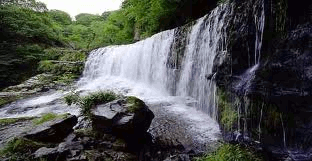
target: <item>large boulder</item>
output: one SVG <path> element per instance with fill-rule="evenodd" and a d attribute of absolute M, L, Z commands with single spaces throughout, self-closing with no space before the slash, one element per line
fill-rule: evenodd
<path fill-rule="evenodd" d="M 143 101 L 135 97 L 128 97 L 125 99 L 121 99 L 113 101 L 109 103 L 97 106 L 91 110 L 92 126 L 95 130 L 105 132 L 112 133 L 119 136 L 134 136 L 144 134 L 148 129 L 154 117 L 153 113 Z"/>
<path fill-rule="evenodd" d="M 32 140 L 44 142 L 52 142 L 50 143 L 56 142 L 60 142 L 69 134 L 73 131 L 73 126 L 76 125 L 77 121 L 77 117 L 73 115 L 70 115 L 70 116 L 63 118 L 58 118 L 44 123 L 35 127 L 29 131 L 24 135 L 24 137 Z"/>

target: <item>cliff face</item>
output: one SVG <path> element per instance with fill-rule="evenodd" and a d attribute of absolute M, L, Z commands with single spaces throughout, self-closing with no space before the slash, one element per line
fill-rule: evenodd
<path fill-rule="evenodd" d="M 286 158 L 289 157 L 295 160 L 308 160 L 312 158 L 309 151 L 312 145 L 312 78 L 312 53 L 311 44 L 312 37 L 311 14 L 311 4 L 304 3 L 294 5 L 293 2 L 281 0 L 277 1 L 264 1 L 265 23 L 263 33 L 261 31 L 261 26 L 258 20 L 261 13 L 261 0 L 256 0 L 245 2 L 237 0 L 235 3 L 234 12 L 231 19 L 230 28 L 227 32 L 231 35 L 228 41 L 227 54 L 218 54 L 215 59 L 213 71 L 216 75 L 216 81 L 218 88 L 219 117 L 218 118 L 220 124 L 223 129 L 225 137 L 230 140 L 247 142 L 251 140 L 260 141 L 264 148 L 270 151 L 278 151 L 280 152 L 272 152 Z M 256 42 L 261 39 L 262 33 L 264 40 Z M 298 12 L 294 12 L 297 8 Z"/>

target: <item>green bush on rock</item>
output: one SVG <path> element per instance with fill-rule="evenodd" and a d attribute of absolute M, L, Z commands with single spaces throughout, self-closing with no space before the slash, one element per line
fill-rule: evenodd
<path fill-rule="evenodd" d="M 85 96 L 79 96 L 78 94 L 74 93 L 69 94 L 64 97 L 64 99 L 67 104 L 68 105 L 75 104 L 79 106 L 80 106 L 82 114 L 86 116 L 90 116 L 90 112 L 91 108 L 97 105 L 107 103 L 114 100 L 118 98 L 119 96 L 113 92 L 109 91 L 100 91 L 98 92 L 90 93 L 89 95 Z"/>

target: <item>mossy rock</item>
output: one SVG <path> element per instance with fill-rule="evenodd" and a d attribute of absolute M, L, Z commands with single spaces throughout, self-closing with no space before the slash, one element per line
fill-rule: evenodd
<path fill-rule="evenodd" d="M 144 102 L 136 97 L 132 96 L 128 96 L 126 100 L 128 109 L 129 112 L 134 113 L 138 111 L 146 106 Z"/>

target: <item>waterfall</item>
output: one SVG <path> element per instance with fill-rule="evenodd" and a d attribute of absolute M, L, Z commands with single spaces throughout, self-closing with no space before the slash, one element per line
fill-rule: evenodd
<path fill-rule="evenodd" d="M 159 33 L 151 37 L 133 44 L 127 45 L 105 47 L 92 51 L 88 58 L 83 75 L 79 83 L 80 88 L 93 89 L 98 89 L 112 79 L 124 80 L 128 83 L 132 81 L 132 85 L 151 88 L 165 96 L 178 96 L 191 98 L 196 100 L 196 107 L 207 113 L 214 118 L 216 118 L 217 112 L 215 105 L 215 83 L 211 80 L 207 79 L 205 75 L 212 74 L 212 69 L 215 56 L 219 53 L 225 53 L 227 37 L 226 32 L 230 15 L 232 14 L 232 5 L 228 4 L 223 4 L 214 9 L 210 14 L 203 17 L 198 20 L 195 25 L 190 27 L 184 34 L 186 34 L 186 45 L 184 50 L 176 51 L 175 47 L 179 46 L 183 40 L 176 40 L 176 33 L 182 33 L 181 28 L 177 28 Z"/>
<path fill-rule="evenodd" d="M 258 64 L 260 61 L 261 55 L 261 51 L 262 45 L 263 35 L 265 20 L 264 4 L 264 0 L 258 1 L 262 4 L 258 5 L 254 5 L 261 8 L 259 9 L 255 9 L 254 17 L 254 21 L 256 28 L 256 33 L 255 50 L 255 64 Z"/>

